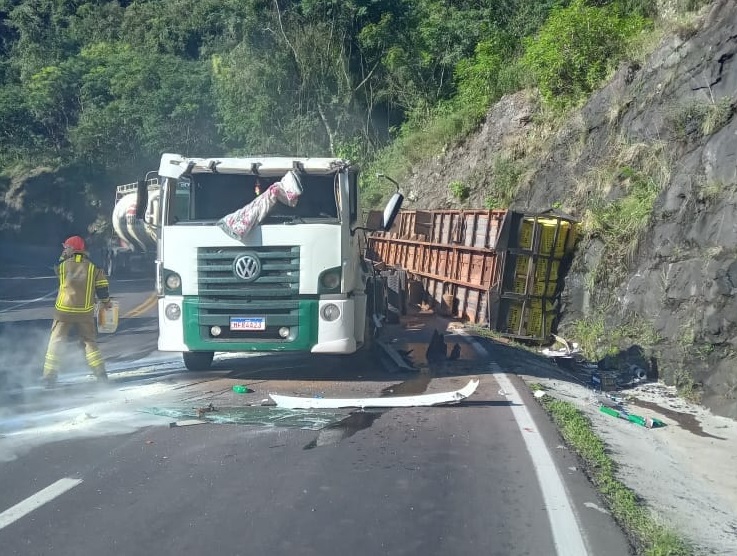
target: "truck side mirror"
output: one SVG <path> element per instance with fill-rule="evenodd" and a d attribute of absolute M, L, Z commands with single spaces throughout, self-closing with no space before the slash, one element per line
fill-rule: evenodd
<path fill-rule="evenodd" d="M 145 180 L 138 180 L 137 185 L 136 215 L 136 219 L 143 220 L 148 206 L 148 188 L 147 184 Z"/>
<path fill-rule="evenodd" d="M 391 228 L 400 210 L 404 198 L 403 195 L 397 192 L 393 194 L 391 198 L 384 209 L 381 227 L 382 231 L 389 231 Z"/>

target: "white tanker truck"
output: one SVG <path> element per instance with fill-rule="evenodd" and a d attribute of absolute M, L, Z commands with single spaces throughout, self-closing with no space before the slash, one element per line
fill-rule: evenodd
<path fill-rule="evenodd" d="M 148 191 L 148 196 L 143 214 L 138 213 L 139 186 L 138 182 L 117 186 L 115 205 L 112 214 L 113 233 L 106 245 L 104 254 L 105 268 L 108 276 L 118 276 L 134 273 L 148 273 L 154 277 L 155 272 L 156 242 L 160 226 L 159 217 L 160 190 L 158 177 L 149 177 L 156 172 L 151 172 L 146 175 L 145 184 Z"/>

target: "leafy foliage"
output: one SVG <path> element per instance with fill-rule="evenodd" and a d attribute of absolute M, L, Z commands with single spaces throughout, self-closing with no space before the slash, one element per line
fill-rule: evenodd
<path fill-rule="evenodd" d="M 614 63 L 621 59 L 627 38 L 645 28 L 645 22 L 639 15 L 623 16 L 611 6 L 597 7 L 587 5 L 584 0 L 574 0 L 570 7 L 555 9 L 537 36 L 526 41 L 526 51 L 521 61 L 523 67 L 530 71 L 545 101 L 554 106 L 565 106 L 579 101 L 595 89 Z"/>
<path fill-rule="evenodd" d="M 448 186 L 449 190 L 454 198 L 459 201 L 462 202 L 466 201 L 469 198 L 471 190 L 469 185 L 457 180 L 451 182 Z"/>
<path fill-rule="evenodd" d="M 584 17 L 592 16 L 597 32 L 616 30 L 607 44 L 594 44 L 591 33 L 576 43 L 574 71 L 558 66 L 559 73 L 570 71 L 584 84 L 570 93 L 587 91 L 603 72 L 602 57 L 617 52 L 623 39 L 638 28 L 645 0 L 617 0 L 590 7 L 566 0 L 491 0 L 450 2 L 442 0 L 166 0 L 135 2 L 9 0 L 0 3 L 0 195 L 30 187 L 32 174 L 34 187 L 54 187 L 54 177 L 84 167 L 74 187 L 101 206 L 103 213 L 110 210 L 112 185 L 133 179 L 154 165 L 163 150 L 202 155 L 225 153 L 340 154 L 369 167 L 362 184 L 374 204 L 385 195 L 386 184 L 371 181 L 374 168 L 401 179 L 415 163 L 434 156 L 479 124 L 492 102 L 524 85 L 523 74 L 532 73 L 542 86 L 556 81 L 542 70 L 554 57 L 550 39 L 557 30 L 566 31 L 564 15 L 574 16 L 567 30 L 578 38 Z M 31 214 L 20 200 L 8 209 L 15 229 L 22 230 Z M 89 220 L 88 208 L 78 208 L 63 221 Z M 39 213 L 54 216 L 55 206 L 39 197 Z M 33 168 L 52 168 L 36 175 Z M 525 40 L 543 29 L 533 42 Z"/>

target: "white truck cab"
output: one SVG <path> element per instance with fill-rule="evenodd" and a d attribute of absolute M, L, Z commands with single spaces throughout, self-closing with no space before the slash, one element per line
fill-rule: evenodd
<path fill-rule="evenodd" d="M 364 258 L 359 221 L 358 168 L 345 160 L 330 158 L 258 157 L 250 158 L 190 158 L 175 154 L 163 154 L 159 169 L 161 214 L 157 250 L 157 287 L 159 311 L 159 350 L 182 352 L 188 370 L 209 369 L 214 352 L 293 351 L 349 355 L 365 344 L 386 315 L 382 278 Z M 295 207 L 279 203 L 240 241 L 218 226 L 219 219 L 254 201 L 257 196 L 292 170 L 298 176 L 303 190 Z M 385 210 L 382 229 L 389 229 L 401 206 L 402 196 L 396 193 Z"/>

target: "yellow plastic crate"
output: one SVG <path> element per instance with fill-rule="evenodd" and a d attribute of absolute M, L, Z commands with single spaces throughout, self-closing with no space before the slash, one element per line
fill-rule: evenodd
<path fill-rule="evenodd" d="M 529 294 L 539 296 L 553 296 L 555 293 L 557 285 L 557 281 L 553 279 L 547 282 L 541 281 L 535 281 L 531 286 L 531 291 L 527 292 L 525 291 L 526 281 L 526 277 L 522 276 L 515 276 L 513 292 L 521 294 Z"/>
<path fill-rule="evenodd" d="M 558 225 L 558 219 L 543 218 L 539 218 L 537 222 L 540 235 L 539 254 L 548 255 L 552 254 L 557 257 L 561 257 L 566 253 L 567 247 L 567 238 L 572 227 L 570 222 L 561 220 L 557 241 L 555 237 L 556 226 Z M 522 223 L 520 233 L 520 247 L 524 249 L 532 249 L 533 243 L 533 232 L 535 224 L 535 218 L 525 218 Z M 555 246 L 553 245 L 555 239 Z"/>
<path fill-rule="evenodd" d="M 550 264 L 550 272 L 549 277 L 550 281 L 557 281 L 560 264 L 560 261 L 544 259 L 537 259 L 534 264 L 536 268 L 534 269 L 535 281 L 538 282 L 545 282 L 548 264 Z M 526 277 L 531 257 L 523 255 L 518 255 L 516 258 L 515 269 L 515 275 L 521 277 Z"/>
<path fill-rule="evenodd" d="M 519 334 L 525 336 L 543 337 L 551 335 L 552 329 L 552 323 L 556 316 L 556 312 L 552 303 L 546 303 L 546 320 L 544 330 L 543 327 L 543 308 L 541 300 L 531 300 L 527 304 L 524 312 L 522 309 L 522 303 L 518 302 L 512 303 L 509 308 L 507 316 L 507 322 L 508 332 L 512 334 Z"/>
<path fill-rule="evenodd" d="M 543 313 L 542 308 L 531 307 L 527 330 L 529 335 L 536 336 L 550 336 L 552 329 L 552 324 L 555 317 L 555 311 L 549 311 L 545 313 L 546 318 L 545 321 L 545 328 L 543 331 Z"/>

